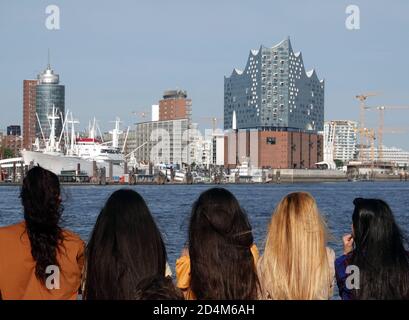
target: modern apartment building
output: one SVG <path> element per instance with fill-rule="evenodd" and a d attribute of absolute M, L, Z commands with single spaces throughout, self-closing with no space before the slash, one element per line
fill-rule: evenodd
<path fill-rule="evenodd" d="M 351 160 L 356 159 L 357 153 L 357 122 L 349 120 L 333 120 L 329 121 L 326 121 L 324 125 L 324 137 L 333 137 L 333 141 L 330 139 L 324 139 L 324 144 L 328 142 L 332 144 L 332 148 L 333 160 L 340 160 L 346 163 Z"/>

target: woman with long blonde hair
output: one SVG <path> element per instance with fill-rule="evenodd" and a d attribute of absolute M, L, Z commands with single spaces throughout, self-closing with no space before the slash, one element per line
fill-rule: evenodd
<path fill-rule="evenodd" d="M 328 299 L 333 295 L 334 275 L 334 261 L 335 255 L 332 249 L 327 248 L 328 233 L 326 225 L 318 210 L 315 200 L 309 193 L 303 192 L 290 193 L 282 199 L 275 210 L 270 223 L 263 257 L 259 260 L 258 271 L 261 288 L 261 299 L 288 300 L 299 300 Z"/>

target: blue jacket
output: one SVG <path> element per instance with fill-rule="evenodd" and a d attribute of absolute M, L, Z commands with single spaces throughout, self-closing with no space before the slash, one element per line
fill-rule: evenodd
<path fill-rule="evenodd" d="M 346 269 L 347 267 L 350 263 L 351 253 L 347 255 L 343 255 L 339 257 L 335 260 L 335 273 L 336 277 L 337 285 L 339 289 L 339 294 L 343 301 L 344 300 L 353 300 L 353 294 L 352 290 L 348 289 L 346 285 L 346 279 L 350 275 L 346 273 Z"/>

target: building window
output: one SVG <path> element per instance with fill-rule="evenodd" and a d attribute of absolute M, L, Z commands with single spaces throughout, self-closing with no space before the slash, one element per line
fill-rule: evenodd
<path fill-rule="evenodd" d="M 275 145 L 276 143 L 276 138 L 274 137 L 267 137 L 266 139 L 266 143 L 268 144 Z"/>

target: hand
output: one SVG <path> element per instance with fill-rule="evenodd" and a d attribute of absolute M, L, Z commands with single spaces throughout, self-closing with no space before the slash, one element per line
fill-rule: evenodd
<path fill-rule="evenodd" d="M 353 247 L 354 241 L 353 236 L 350 234 L 346 234 L 348 235 L 343 236 L 343 238 L 344 254 L 346 255 L 353 251 Z"/>

